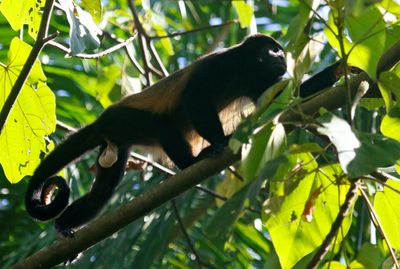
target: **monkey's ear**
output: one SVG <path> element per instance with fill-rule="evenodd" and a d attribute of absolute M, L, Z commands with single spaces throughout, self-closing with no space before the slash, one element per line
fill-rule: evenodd
<path fill-rule="evenodd" d="M 98 162 L 101 167 L 105 168 L 109 168 L 117 161 L 118 157 L 118 147 L 109 141 L 107 141 L 107 146 L 100 155 L 98 159 Z"/>

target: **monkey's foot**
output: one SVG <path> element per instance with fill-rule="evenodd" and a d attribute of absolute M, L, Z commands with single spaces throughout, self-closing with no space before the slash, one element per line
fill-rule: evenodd
<path fill-rule="evenodd" d="M 226 147 L 227 143 L 216 143 L 214 144 L 209 146 L 203 149 L 197 157 L 198 160 L 206 159 L 207 158 L 211 158 L 216 156 L 222 152 L 223 152 L 224 148 Z"/>
<path fill-rule="evenodd" d="M 59 234 L 63 237 L 72 238 L 74 237 L 74 230 L 70 228 L 62 228 L 56 225 L 56 229 L 58 233 Z M 79 253 L 78 254 L 68 258 L 68 259 L 64 261 L 64 265 L 69 265 L 74 263 L 79 260 L 79 259 L 82 255 L 83 254 Z"/>

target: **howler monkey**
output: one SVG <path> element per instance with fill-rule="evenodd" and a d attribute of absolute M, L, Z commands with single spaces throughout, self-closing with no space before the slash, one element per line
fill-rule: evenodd
<path fill-rule="evenodd" d="M 43 160 L 30 180 L 25 199 L 26 209 L 32 217 L 42 221 L 56 218 L 56 228 L 64 234 L 92 219 L 101 209 L 111 196 L 114 189 L 122 178 L 131 145 L 153 145 L 160 146 L 172 161 L 181 169 L 188 167 L 199 159 L 221 150 L 227 143 L 229 136 L 225 134 L 218 113 L 238 98 L 247 97 L 254 102 L 269 87 L 280 80 L 282 75 L 287 71 L 283 48 L 271 37 L 259 33 L 248 37 L 239 44 L 224 50 L 216 52 L 201 58 L 190 65 L 153 85 L 143 92 L 128 96 L 110 107 L 94 122 L 69 137 Z M 64 179 L 54 175 L 65 166 L 88 151 L 100 145 L 102 150 L 99 159 L 105 158 L 102 164 L 97 163 L 96 178 L 89 192 L 68 206 L 69 188 Z M 210 144 L 196 157 L 191 150 L 198 138 L 203 138 Z M 324 84 L 328 86 L 335 81 L 323 80 L 317 83 L 320 89 Z M 58 189 L 56 193 L 49 198 L 54 189 Z M 309 92 L 316 85 L 310 85 Z M 112 160 L 106 160 L 110 155 Z"/>

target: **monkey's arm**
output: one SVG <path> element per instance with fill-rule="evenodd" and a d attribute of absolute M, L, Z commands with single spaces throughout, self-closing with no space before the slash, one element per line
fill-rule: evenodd
<path fill-rule="evenodd" d="M 341 63 L 341 61 L 339 61 L 335 63 L 325 68 L 325 69 L 314 75 L 310 78 L 301 84 L 300 89 L 300 97 L 304 98 L 312 95 L 324 89 L 333 85 L 338 79 L 339 71 L 338 73 Z"/>

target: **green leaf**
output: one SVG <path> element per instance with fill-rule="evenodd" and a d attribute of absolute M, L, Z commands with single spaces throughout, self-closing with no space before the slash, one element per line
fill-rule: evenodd
<path fill-rule="evenodd" d="M 164 213 L 164 215 L 157 219 L 155 219 L 153 224 L 146 232 L 152 235 L 147 237 L 145 241 L 144 241 L 133 262 L 137 268 L 150 268 L 159 255 L 166 251 L 167 246 L 169 242 L 174 226 L 175 219 L 176 217 L 172 214 L 168 213 Z"/>
<path fill-rule="evenodd" d="M 347 267 L 343 264 L 337 261 L 332 261 L 325 263 L 323 267 L 321 268 L 324 269 L 348 269 L 348 267 Z M 360 267 L 359 269 L 361 269 Z"/>
<path fill-rule="evenodd" d="M 310 173 L 299 182 L 295 189 L 285 196 L 276 196 L 271 198 L 264 203 L 262 214 L 263 221 L 267 228 L 271 236 L 274 247 L 278 255 L 282 269 L 291 268 L 301 259 L 321 245 L 329 231 L 340 209 L 340 205 L 344 202 L 346 194 L 349 189 L 347 185 L 341 185 L 331 184 L 336 181 L 340 168 L 336 165 L 331 165 L 320 170 L 321 172 Z M 338 235 L 336 243 L 339 244 L 348 231 L 351 223 L 351 213 L 349 213 L 344 220 L 342 227 Z"/>
<path fill-rule="evenodd" d="M 290 108 L 289 102 L 291 101 L 292 93 L 292 85 L 291 80 L 284 80 L 275 84 L 265 91 L 262 96 L 258 100 L 257 109 L 252 117 L 257 121 L 258 126 L 270 123 L 273 119 L 275 117 L 284 110 Z"/>
<path fill-rule="evenodd" d="M 351 262 L 350 267 L 350 269 L 355 268 L 353 269 L 364 268 L 379 268 L 382 263 L 384 259 L 384 257 L 379 249 L 378 245 L 374 245 L 372 244 L 368 243 L 363 245 L 359 251 L 359 252 L 355 261 Z"/>
<path fill-rule="evenodd" d="M 393 93 L 397 100 L 400 100 L 400 89 L 396 86 L 399 85 L 400 85 L 400 79 L 398 75 L 395 72 L 391 71 L 385 71 L 387 72 L 382 72 L 379 77 L 380 86 L 381 85 L 383 85 L 385 89 L 387 89 L 392 93 Z"/>
<path fill-rule="evenodd" d="M 235 226 L 235 232 L 239 233 L 242 238 L 246 241 L 247 245 L 251 247 L 253 250 L 257 250 L 257 253 L 262 254 L 263 252 L 267 254 L 267 253 L 271 252 L 271 248 L 270 242 L 261 232 L 257 231 L 254 227 L 254 225 L 246 225 L 242 223 L 238 222 Z"/>
<path fill-rule="evenodd" d="M 318 132 L 324 135 L 326 135 L 336 148 L 338 155 L 339 161 L 344 171 L 348 174 L 348 166 L 351 161 L 355 159 L 356 155 L 355 150 L 361 147 L 361 143 L 352 130 L 349 124 L 344 120 L 340 118 L 329 112 L 325 112 L 318 120 L 322 125 L 322 127 L 318 127 Z"/>
<path fill-rule="evenodd" d="M 261 180 L 256 180 L 249 183 L 239 191 L 230 199 L 223 204 L 217 211 L 207 225 L 205 231 L 209 239 L 213 241 L 215 245 L 222 249 L 227 239 L 228 234 L 230 231 L 232 226 L 241 214 L 243 208 L 248 200 L 249 199 L 254 199 L 257 195 L 261 187 Z"/>
<path fill-rule="evenodd" d="M 254 15 L 254 11 L 252 6 L 244 1 L 243 0 L 241 1 L 233 1 L 232 4 L 234 8 L 237 13 L 239 18 L 240 26 L 243 28 L 250 26 L 251 21 Z"/>
<path fill-rule="evenodd" d="M 92 50 L 98 48 L 100 45 L 100 40 L 98 36 L 101 34 L 101 30 L 97 26 L 93 20 L 89 13 L 83 10 L 78 6 L 74 5 L 71 0 L 59 0 L 62 8 L 65 12 L 67 16 L 68 22 L 70 26 L 70 40 L 71 54 L 74 55 L 84 52 L 86 50 Z"/>
<path fill-rule="evenodd" d="M 355 46 L 349 56 L 348 61 L 350 65 L 356 66 L 367 72 L 371 78 L 376 78 L 376 68 L 381 55 L 384 53 L 386 38 L 385 23 L 382 19 L 382 14 L 377 7 L 372 6 L 364 11 L 358 17 L 350 16 L 346 17 L 345 21 L 351 40 L 353 40 L 353 46 Z"/>
<path fill-rule="evenodd" d="M 29 33 L 30 36 L 35 39 L 38 33 L 42 16 L 41 9 L 44 5 L 46 1 L 26 0 L 22 1 L 10 0 L 4 0 L 0 2 L 0 11 L 4 16 L 10 24 L 14 31 L 19 31 L 25 23 L 27 24 Z"/>
<path fill-rule="evenodd" d="M 120 68 L 115 65 L 111 65 L 103 68 L 99 73 L 97 79 L 94 79 L 87 89 L 88 93 L 95 97 L 101 103 L 103 107 L 108 107 L 113 103 L 109 95 L 111 91 L 115 85 L 116 81 L 121 75 Z"/>
<path fill-rule="evenodd" d="M 293 58 L 298 60 L 298 57 L 310 40 L 309 36 L 305 34 L 308 23 L 311 17 L 312 12 L 318 7 L 319 1 L 307 0 L 299 2 L 296 12 L 296 16 L 291 18 L 287 33 L 284 37 L 289 40 L 288 45 L 289 51 L 293 52 Z"/>
<path fill-rule="evenodd" d="M 377 108 L 383 107 L 385 106 L 385 102 L 384 102 L 383 98 L 362 98 L 359 105 L 361 107 L 367 108 L 365 109 L 369 110 L 374 110 Z"/>
<path fill-rule="evenodd" d="M 168 27 L 168 25 L 165 21 L 165 17 L 158 14 L 154 12 L 148 11 L 147 14 L 151 16 L 151 20 L 153 28 L 156 32 L 157 36 L 164 36 L 168 35 L 168 32 L 164 29 Z M 170 38 L 161 38 L 159 42 L 161 43 L 162 47 L 166 53 L 166 54 L 170 56 L 174 55 L 174 49 Z"/>
<path fill-rule="evenodd" d="M 380 129 L 382 133 L 383 134 L 388 137 L 394 139 L 398 141 L 400 141 L 400 118 L 396 117 L 392 117 L 388 115 L 385 115 L 381 123 Z"/>
<path fill-rule="evenodd" d="M 349 164 L 347 168 L 349 177 L 356 177 L 368 174 L 376 170 L 376 168 L 383 167 L 395 164 L 400 158 L 400 143 L 392 139 L 376 134 L 372 135 L 366 134 L 359 134 L 362 144 L 359 149 L 356 149 L 356 158 Z M 379 158 L 371 158 L 371 156 L 379 156 Z"/>
<path fill-rule="evenodd" d="M 44 82 L 46 79 L 41 68 L 40 62 L 36 61 L 28 80 L 24 85 L 9 115 L 5 126 L 0 136 L 0 162 L 5 172 L 7 178 L 10 182 L 15 183 L 22 179 L 24 176 L 32 174 L 34 170 L 40 162 L 40 156 L 42 152 L 48 152 L 51 145 L 45 140 L 45 136 L 54 132 L 56 123 L 55 114 L 55 98 L 53 93 Z M 0 64 L 0 82 L 4 89 L 0 93 L 0 107 L 4 106 L 4 101 L 7 97 L 21 70 L 31 50 L 30 46 L 16 38 L 13 38 L 8 56 L 8 62 L 5 68 Z"/>
<path fill-rule="evenodd" d="M 349 37 L 344 37 L 342 41 L 344 46 L 345 53 L 348 54 L 350 52 L 348 59 L 348 63 L 353 66 L 355 66 L 367 72 L 371 78 L 376 78 L 376 70 L 377 64 L 386 47 L 390 45 L 387 42 L 387 31 L 385 23 L 382 19 L 382 14 L 377 7 L 371 6 L 365 9 L 357 16 L 346 16 L 345 19 L 346 32 Z M 340 48 L 340 44 L 336 37 L 338 30 L 331 11 L 328 20 L 328 24 L 329 28 L 325 28 L 325 33 L 331 46 L 335 48 L 342 57 Z"/>
<path fill-rule="evenodd" d="M 289 152 L 293 154 L 304 153 L 310 152 L 319 153 L 323 152 L 323 150 L 319 144 L 315 143 L 307 143 L 303 144 L 292 144 L 289 149 Z"/>
<path fill-rule="evenodd" d="M 102 13 L 102 7 L 101 0 L 82 0 L 82 5 L 85 10 L 87 10 L 92 17 L 96 23 L 99 23 L 101 21 Z"/>
<path fill-rule="evenodd" d="M 115 65 L 110 65 L 98 70 L 98 74 L 90 74 L 83 71 L 60 68 L 53 66 L 46 66 L 46 72 L 55 76 L 64 78 L 64 79 L 68 78 L 74 83 L 78 85 L 81 90 L 83 90 L 95 98 L 101 103 L 103 107 L 107 107 L 114 102 L 110 99 L 110 93 L 114 87 L 117 79 L 121 76 L 120 68 Z"/>
<path fill-rule="evenodd" d="M 400 188 L 400 182 L 393 180 L 387 180 L 386 185 L 382 191 L 377 193 L 375 197 L 374 209 L 375 209 L 378 216 L 381 221 L 383 228 L 391 244 L 396 250 L 400 250 L 400 210 L 399 212 L 400 204 L 399 194 Z M 397 192 L 391 189 L 390 187 L 398 191 Z"/>
<path fill-rule="evenodd" d="M 272 127 L 265 127 L 256 134 L 253 135 L 250 144 L 245 146 L 243 150 L 242 156 L 241 169 L 243 172 L 243 176 L 248 180 L 252 179 L 260 169 L 260 164 L 268 142 L 268 140 L 272 133 Z"/>
<path fill-rule="evenodd" d="M 216 187 L 215 191 L 219 194 L 225 197 L 230 198 L 238 191 L 242 188 L 243 188 L 246 183 L 240 180 L 232 173 L 227 170 L 226 173 L 225 177 Z M 225 202 L 220 199 L 215 199 L 217 206 L 222 206 Z"/>
<path fill-rule="evenodd" d="M 249 147 L 243 155 L 243 160 L 241 164 L 241 168 L 244 176 L 246 180 L 253 180 L 256 176 L 265 163 L 275 158 L 282 153 L 286 145 L 286 141 L 285 132 L 283 126 L 279 124 L 273 127 L 271 127 L 268 125 L 261 129 L 257 134 L 253 135 Z"/>
<path fill-rule="evenodd" d="M 352 178 L 362 176 L 372 172 L 377 168 L 392 165 L 400 158 L 400 143 L 392 139 L 376 134 L 371 135 L 367 134 L 359 134 L 360 139 L 358 139 L 351 129 L 350 125 L 345 121 L 330 113 L 326 113 L 317 120 L 324 126 L 318 128 L 318 132 L 327 136 L 336 148 L 340 164 L 347 175 Z M 371 156 L 381 156 L 378 158 L 371 158 Z"/>

